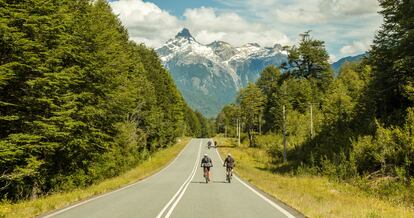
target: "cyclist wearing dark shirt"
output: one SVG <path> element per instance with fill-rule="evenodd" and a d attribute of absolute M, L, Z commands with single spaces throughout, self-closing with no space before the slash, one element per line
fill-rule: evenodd
<path fill-rule="evenodd" d="M 210 141 L 207 142 L 208 149 L 210 149 L 212 142 Z"/>
<path fill-rule="evenodd" d="M 223 167 L 224 166 L 226 167 L 226 171 L 229 172 L 233 173 L 232 172 L 234 165 L 235 167 L 235 162 L 231 155 L 232 154 L 228 154 L 227 158 L 224 161 Z"/>

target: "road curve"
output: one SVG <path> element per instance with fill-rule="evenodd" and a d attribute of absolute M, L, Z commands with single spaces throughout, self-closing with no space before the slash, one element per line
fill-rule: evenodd
<path fill-rule="evenodd" d="M 303 217 L 302 215 L 284 205 L 279 204 L 262 193 L 253 188 L 235 176 L 231 184 L 225 182 L 225 170 L 222 166 L 222 161 L 215 148 L 207 149 L 207 139 L 193 139 L 189 143 L 171 164 L 158 173 L 146 179 L 123 188 L 91 199 L 43 216 L 45 218 L 53 217 L 72 218 L 89 217 L 87 218 L 118 217 L 141 217 L 146 218 L 153 217 L 157 218 L 166 217 L 182 218 L 191 217 L 235 217 L 239 218 L 248 217 Z M 213 160 L 211 183 L 205 184 L 200 165 L 201 157 L 206 152 Z"/>

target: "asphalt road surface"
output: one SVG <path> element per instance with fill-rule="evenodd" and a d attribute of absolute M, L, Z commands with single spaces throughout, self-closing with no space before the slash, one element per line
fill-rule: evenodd
<path fill-rule="evenodd" d="M 146 179 L 109 193 L 79 203 L 43 216 L 47 217 L 78 218 L 84 217 L 97 218 L 109 217 L 113 218 L 120 217 L 141 217 L 146 218 L 173 217 L 177 218 L 198 217 L 206 218 L 211 217 L 235 217 L 239 218 L 250 217 L 303 217 L 302 215 L 253 188 L 235 176 L 230 184 L 225 181 L 225 169 L 215 148 L 207 149 L 207 139 L 193 139 L 174 160 L 165 168 L 156 174 Z M 200 166 L 201 158 L 205 152 L 212 158 L 213 164 L 211 171 L 211 182 L 206 184 L 203 175 L 203 170 Z"/>

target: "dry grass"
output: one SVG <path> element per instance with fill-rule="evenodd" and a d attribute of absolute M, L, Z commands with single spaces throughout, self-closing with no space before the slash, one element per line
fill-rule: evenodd
<path fill-rule="evenodd" d="M 149 159 L 133 169 L 120 176 L 106 180 L 98 184 L 89 187 L 76 190 L 69 192 L 53 194 L 45 197 L 30 201 L 24 201 L 13 204 L 5 202 L 0 203 L 0 217 L 34 217 L 49 211 L 64 207 L 79 201 L 87 199 L 97 195 L 105 193 L 119 188 L 143 179 L 153 174 L 161 169 L 173 159 L 177 156 L 177 155 L 184 147 L 189 142 L 190 138 L 184 138 L 174 146 L 160 151 L 153 154 L 150 159 Z"/>
<path fill-rule="evenodd" d="M 230 139 L 216 138 L 220 145 L 225 145 L 219 149 L 222 155 L 229 153 L 233 155 L 236 161 L 236 172 L 244 179 L 248 181 L 264 191 L 279 199 L 309 217 L 373 217 L 399 217 L 403 218 L 408 217 L 414 217 L 414 211 L 402 206 L 394 205 L 389 202 L 377 199 L 354 187 L 345 183 L 340 183 L 330 182 L 327 178 L 312 176 L 294 176 L 275 174 L 263 169 L 267 167 L 266 164 L 270 158 L 264 150 L 244 147 L 233 147 L 234 143 Z"/>

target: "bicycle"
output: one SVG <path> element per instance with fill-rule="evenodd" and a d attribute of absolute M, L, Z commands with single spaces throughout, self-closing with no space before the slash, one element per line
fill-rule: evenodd
<path fill-rule="evenodd" d="M 226 167 L 226 179 L 228 183 L 231 183 L 232 178 L 232 174 L 233 170 L 232 167 Z"/>
<path fill-rule="evenodd" d="M 210 176 L 209 167 L 203 167 L 204 169 L 204 177 L 206 181 L 207 184 L 210 180 Z"/>
<path fill-rule="evenodd" d="M 204 156 L 202 160 L 201 161 L 201 167 L 203 167 L 204 172 L 204 176 L 206 180 L 206 182 L 207 184 L 210 180 L 210 168 L 213 167 L 212 161 L 211 158 L 209 158 L 207 154 L 204 154 Z"/>

